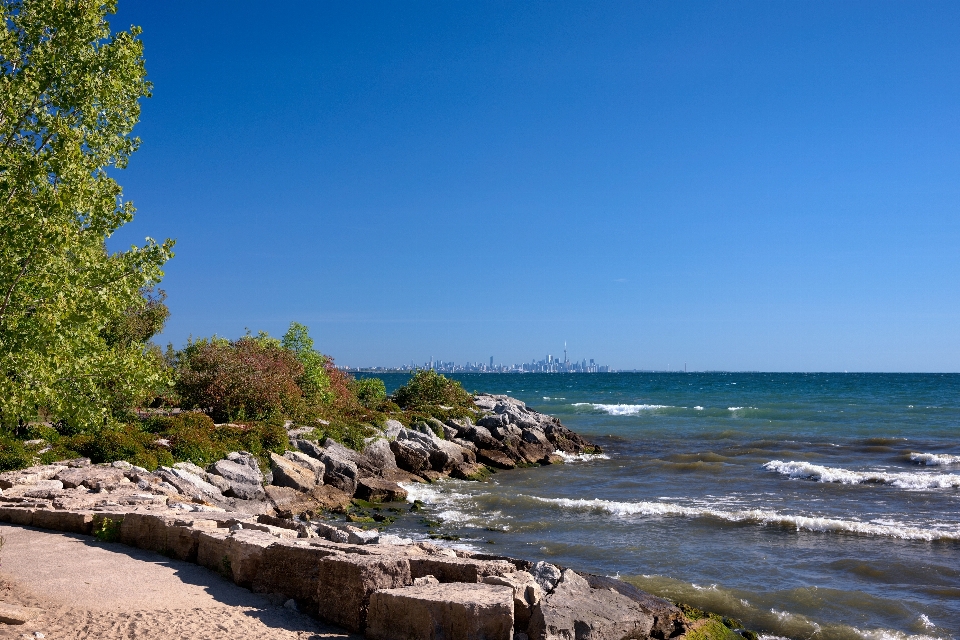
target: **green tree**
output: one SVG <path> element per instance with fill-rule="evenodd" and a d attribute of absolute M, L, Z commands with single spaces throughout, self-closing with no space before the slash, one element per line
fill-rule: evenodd
<path fill-rule="evenodd" d="M 165 374 L 158 355 L 138 338 L 114 340 L 116 327 L 150 305 L 141 292 L 159 282 L 163 265 L 172 255 L 172 240 L 159 244 L 148 238 L 144 246 L 110 253 L 105 241 L 135 214 L 111 173 L 125 167 L 140 141 L 131 134 L 140 114 L 139 100 L 150 95 L 138 27 L 112 34 L 105 14 L 116 12 L 116 0 L 0 0 L 4 23 L 0 35 L 0 424 L 7 426 L 39 416 L 65 421 L 75 428 L 104 424 L 117 405 L 145 399 L 162 382 Z"/>
<path fill-rule="evenodd" d="M 327 358 L 314 348 L 314 341 L 309 335 L 309 331 L 306 326 L 292 321 L 281 342 L 283 347 L 294 354 L 299 362 L 303 365 L 303 374 L 298 382 L 306 398 L 311 401 L 327 402 L 331 401 L 330 380 L 326 370 Z"/>

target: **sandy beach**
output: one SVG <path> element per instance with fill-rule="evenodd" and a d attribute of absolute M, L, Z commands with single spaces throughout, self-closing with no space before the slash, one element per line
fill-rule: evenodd
<path fill-rule="evenodd" d="M 5 543 L 0 553 L 0 602 L 41 608 L 44 614 L 22 625 L 0 625 L 0 638 L 45 638 L 49 640 L 186 638 L 204 640 L 249 638 L 280 640 L 358 637 L 283 607 L 283 601 L 240 588 L 205 568 L 120 544 L 101 543 L 91 537 L 0 524 Z"/>

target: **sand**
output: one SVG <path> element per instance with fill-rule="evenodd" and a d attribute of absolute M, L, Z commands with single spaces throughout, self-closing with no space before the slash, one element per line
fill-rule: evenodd
<path fill-rule="evenodd" d="M 43 638 L 47 640 L 142 639 L 240 640 L 250 638 L 270 640 L 337 638 L 360 638 L 283 607 L 280 599 L 250 592 L 201 567 L 116 543 L 101 543 L 91 537 L 0 524 L 5 543 L 0 552 L 0 602 L 38 607 L 45 612 L 37 618 L 22 625 L 0 625 L 0 638 Z"/>

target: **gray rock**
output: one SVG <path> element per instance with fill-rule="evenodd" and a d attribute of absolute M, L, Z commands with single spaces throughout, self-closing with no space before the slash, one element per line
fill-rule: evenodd
<path fill-rule="evenodd" d="M 299 451 L 286 451 L 284 457 L 301 466 L 312 470 L 316 475 L 319 484 L 322 484 L 325 468 L 324 464 L 318 459 L 308 455 Z"/>
<path fill-rule="evenodd" d="M 483 578 L 483 583 L 507 586 L 512 587 L 514 594 L 514 610 L 516 629 L 527 629 L 533 609 L 539 602 L 544 593 L 531 574 L 525 571 L 518 571 L 501 576 L 487 576 Z"/>
<path fill-rule="evenodd" d="M 388 439 L 392 439 L 396 438 L 400 430 L 404 428 L 402 423 L 396 420 L 390 419 L 385 422 L 384 427 L 384 434 Z"/>
<path fill-rule="evenodd" d="M 358 468 L 355 461 L 360 455 L 327 438 L 324 444 L 324 452 L 320 459 L 325 467 L 323 482 L 336 488 L 351 496 L 356 492 L 358 477 Z"/>
<path fill-rule="evenodd" d="M 649 638 L 653 625 L 653 617 L 632 600 L 616 591 L 607 589 L 592 589 L 586 580 L 567 568 L 563 572 L 553 592 L 543 597 L 533 610 L 528 629 L 529 638 L 540 640 L 566 640 L 572 638 L 589 638 L 593 640 L 622 640 L 626 638 Z"/>
<path fill-rule="evenodd" d="M 215 462 L 210 468 L 210 476 L 219 476 L 226 480 L 229 486 L 227 490 L 224 490 L 224 495 L 246 500 L 263 500 L 265 496 L 262 484 L 264 478 L 257 465 L 256 467 L 233 460 L 226 459 Z"/>
<path fill-rule="evenodd" d="M 390 447 L 390 442 L 383 438 L 377 438 L 371 442 L 364 448 L 363 453 L 364 460 L 363 467 L 368 468 L 375 469 L 381 472 L 387 470 L 393 470 L 398 468 L 397 462 L 395 456 Z"/>
<path fill-rule="evenodd" d="M 492 640 L 513 640 L 513 607 L 511 590 L 505 586 L 480 584 L 421 584 L 400 588 L 376 590 L 371 596 L 367 620 L 366 636 L 372 640 L 419 640 L 423 639 Z"/>
<path fill-rule="evenodd" d="M 536 582 L 540 587 L 544 593 L 551 593 L 562 576 L 559 568 L 547 562 L 540 561 L 533 566 L 530 572 Z"/>
<path fill-rule="evenodd" d="M 316 473 L 272 452 L 270 458 L 274 478 L 272 484 L 282 487 L 286 487 L 303 492 L 308 492 L 317 485 Z"/>
<path fill-rule="evenodd" d="M 157 474 L 166 482 L 176 487 L 180 494 L 194 498 L 212 498 L 222 497 L 222 493 L 219 488 L 207 482 L 197 475 L 191 472 L 176 468 L 165 467 L 161 467 Z"/>
<path fill-rule="evenodd" d="M 303 439 L 297 439 L 294 443 L 298 450 L 304 454 L 319 460 L 324 452 L 324 448 L 314 441 Z"/>
<path fill-rule="evenodd" d="M 349 532 L 347 541 L 352 544 L 376 544 L 379 542 L 380 532 L 374 529 L 375 530 L 357 530 Z"/>

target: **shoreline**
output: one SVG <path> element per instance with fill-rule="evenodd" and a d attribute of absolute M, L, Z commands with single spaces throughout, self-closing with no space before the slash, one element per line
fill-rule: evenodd
<path fill-rule="evenodd" d="M 465 637 L 543 639 L 572 635 L 575 628 L 592 628 L 600 637 L 677 638 L 696 630 L 696 637 L 722 637 L 739 624 L 716 616 L 704 618 L 624 582 L 545 563 L 447 548 L 386 533 L 389 518 L 370 511 L 373 505 L 407 498 L 399 482 L 432 482 L 443 477 L 482 479 L 486 466 L 503 469 L 561 463 L 564 455 L 598 454 L 602 451 L 551 417 L 531 410 L 513 397 L 478 394 L 474 400 L 481 411 L 475 425 L 471 419 L 430 420 L 407 428 L 393 420 L 384 425 L 382 437 L 371 438 L 360 453 L 328 440 L 322 444 L 301 439 L 296 425 L 287 425 L 291 448 L 284 456 L 270 454 L 271 470 L 262 474 L 254 457 L 238 452 L 203 469 L 186 462 L 152 473 L 124 462 L 96 466 L 84 459 L 0 474 L 0 522 L 90 535 L 210 568 L 240 587 L 283 598 L 317 619 L 372 638 L 429 637 L 421 621 L 429 618 L 437 628 L 472 629 Z M 345 512 L 348 523 L 331 525 L 316 518 L 323 511 Z M 717 627 L 704 636 L 705 626 Z"/>

